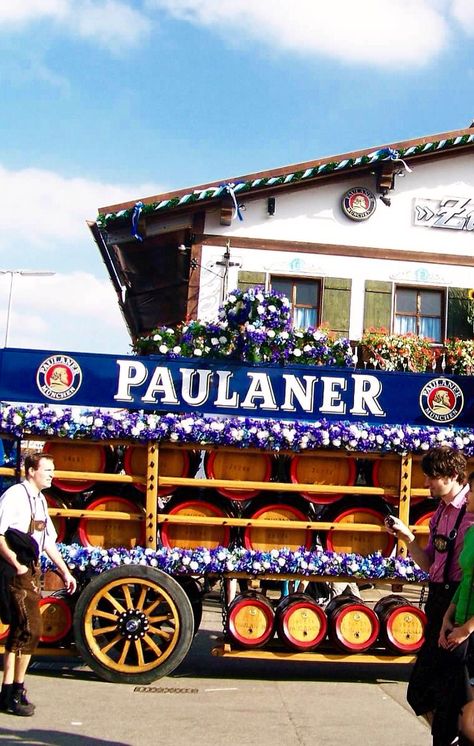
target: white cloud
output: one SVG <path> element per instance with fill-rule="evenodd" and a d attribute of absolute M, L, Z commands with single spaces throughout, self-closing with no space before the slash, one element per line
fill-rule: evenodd
<path fill-rule="evenodd" d="M 453 0 L 452 5 L 452 12 L 455 18 L 459 23 L 465 32 L 472 36 L 474 35 L 474 5 L 472 0 Z"/>
<path fill-rule="evenodd" d="M 383 67 L 406 67 L 427 63 L 445 47 L 449 39 L 448 4 L 442 0 L 368 0 L 360 4 L 350 0 L 333 0 L 329 3 L 310 0 L 260 0 L 251 4 L 246 0 L 148 0 L 147 6 L 164 10 L 174 17 L 201 26 L 213 28 L 234 43 L 239 39 L 253 40 L 277 51 L 288 51 L 306 56 L 320 55 L 356 64 L 362 63 Z M 467 4 L 471 0 L 457 0 Z"/>
<path fill-rule="evenodd" d="M 131 3 L 114 0 L 17 0 L 17 2 L 5 2 L 0 5 L 0 32 L 20 29 L 34 22 L 42 20 L 55 23 L 57 27 L 65 29 L 69 34 L 92 40 L 97 44 L 114 52 L 119 52 L 126 47 L 135 47 L 151 30 L 151 20 Z"/>
<path fill-rule="evenodd" d="M 66 178 L 54 172 L 34 168 L 12 171 L 0 166 L 0 192 L 2 196 L 2 230 L 0 234 L 0 260 L 11 254 L 12 247 L 30 247 L 32 252 L 41 250 L 47 258 L 56 251 L 56 242 L 67 244 L 69 255 L 67 265 L 71 268 L 71 257 L 75 258 L 75 244 L 83 239 L 91 240 L 85 220 L 95 219 L 99 206 L 117 203 L 160 193 L 165 189 L 159 185 L 145 184 L 132 186 L 107 184 L 82 178 Z"/>
<path fill-rule="evenodd" d="M 113 185 L 80 178 L 66 178 L 50 171 L 35 169 L 11 171 L 0 166 L 0 191 L 2 195 L 2 230 L 0 234 L 0 268 L 54 271 L 58 274 L 52 277 L 15 276 L 10 319 L 9 346 L 124 353 L 129 351 L 129 340 L 112 285 L 86 223 L 86 219 L 95 219 L 99 206 L 160 193 L 165 190 L 157 185 Z M 0 275 L 0 341 L 5 328 L 9 289 L 9 275 Z"/>
<path fill-rule="evenodd" d="M 13 284 L 11 308 L 9 317 L 8 346 L 35 349 L 96 352 L 124 354 L 130 351 L 130 340 L 117 304 L 117 299 L 108 279 L 99 279 L 87 272 L 75 272 L 42 277 L 20 276 L 15 275 Z M 0 346 L 5 342 L 10 276 L 2 276 L 0 280 Z"/>

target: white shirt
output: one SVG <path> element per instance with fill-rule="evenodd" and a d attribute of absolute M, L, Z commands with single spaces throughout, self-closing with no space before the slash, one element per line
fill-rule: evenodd
<path fill-rule="evenodd" d="M 45 531 L 34 531 L 32 535 L 38 545 L 40 552 L 56 543 L 57 533 L 49 515 L 45 496 L 40 492 L 36 492 L 34 487 L 26 479 L 24 482 L 14 485 L 6 490 L 0 497 L 0 535 L 4 535 L 8 528 L 14 528 L 29 534 L 32 515 L 35 521 L 45 521 Z"/>

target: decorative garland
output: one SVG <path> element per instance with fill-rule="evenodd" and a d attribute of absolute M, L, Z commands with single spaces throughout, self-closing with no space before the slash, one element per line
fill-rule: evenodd
<path fill-rule="evenodd" d="M 269 362 L 283 364 L 298 364 L 354 367 L 355 363 L 350 341 L 345 337 L 338 338 L 323 328 L 292 329 L 291 304 L 284 294 L 258 286 L 246 290 L 234 289 L 218 310 L 218 318 L 214 321 L 195 320 L 172 327 L 160 327 L 136 339 L 133 348 L 136 353 L 142 355 L 160 355 L 170 359 L 183 358 L 229 359 L 247 363 Z"/>
<path fill-rule="evenodd" d="M 238 195 L 266 187 L 294 183 L 307 180 L 319 176 L 372 164 L 383 160 L 398 160 L 436 150 L 443 150 L 474 142 L 474 134 L 466 134 L 458 137 L 424 143 L 394 151 L 391 147 L 383 148 L 355 158 L 349 158 L 336 161 L 324 162 L 309 168 L 292 173 L 269 177 L 265 177 L 239 182 L 232 186 L 234 194 Z M 141 214 L 150 214 L 186 205 L 218 198 L 227 193 L 227 185 L 219 185 L 190 192 L 183 195 L 148 203 L 144 203 L 141 209 Z M 122 223 L 130 222 L 136 207 L 118 211 L 118 212 L 99 214 L 96 221 L 99 228 L 105 229 L 118 221 Z"/>
<path fill-rule="evenodd" d="M 103 549 L 99 547 L 84 547 L 77 544 L 59 544 L 59 550 L 69 569 L 81 580 L 122 565 L 136 565 L 153 567 L 174 575 L 195 575 L 207 573 L 223 574 L 227 572 L 248 574 L 256 576 L 267 574 L 295 574 L 303 576 L 320 575 L 335 577 L 343 576 L 376 580 L 397 578 L 406 582 L 424 582 L 428 575 L 418 568 L 411 558 L 394 557 L 386 558 L 379 552 L 366 556 L 354 553 L 337 553 L 326 551 L 310 551 L 303 547 L 293 552 L 286 548 L 263 551 L 248 550 L 241 548 L 229 549 L 220 546 L 214 549 L 199 548 L 194 550 L 162 548 L 155 550 L 139 547 L 128 550 L 123 548 Z M 54 564 L 44 554 L 41 558 L 42 572 L 55 568 Z"/>
<path fill-rule="evenodd" d="M 48 436 L 98 441 L 111 440 L 132 440 L 139 443 L 147 443 L 151 441 L 198 445 L 233 446 L 240 448 L 256 448 L 275 451 L 290 450 L 294 452 L 331 448 L 357 452 L 392 452 L 400 454 L 423 452 L 438 445 L 449 445 L 470 457 L 474 455 L 474 429 L 439 428 L 434 426 L 414 427 L 407 425 L 370 425 L 366 423 L 330 422 L 324 419 L 314 423 L 233 417 L 203 416 L 195 414 L 171 414 L 159 415 L 140 411 L 59 409 L 43 405 L 16 405 L 0 404 L 0 431 L 17 437 Z"/>

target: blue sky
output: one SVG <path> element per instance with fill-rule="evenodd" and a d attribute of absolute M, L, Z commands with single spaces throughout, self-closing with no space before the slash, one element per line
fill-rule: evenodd
<path fill-rule="evenodd" d="M 331 0 L 123 0 L 20 0 L 0 4 L 0 64 L 1 116 L 0 186 L 2 194 L 0 245 L 0 268 L 55 271 L 52 277 L 15 277 L 8 335 L 9 346 L 124 353 L 129 350 L 129 341 L 106 272 L 84 221 L 96 218 L 97 207 L 213 180 L 468 126 L 474 118 L 473 87 L 474 2 L 468 0 Z M 4 338 L 10 276 L 0 274 L 0 339 Z"/>

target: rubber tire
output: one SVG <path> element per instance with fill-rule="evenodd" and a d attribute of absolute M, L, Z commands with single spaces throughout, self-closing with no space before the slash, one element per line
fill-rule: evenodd
<path fill-rule="evenodd" d="M 136 565 L 127 565 L 105 571 L 90 581 L 80 595 L 75 608 L 73 622 L 75 642 L 80 655 L 84 661 L 100 678 L 112 683 L 147 684 L 172 673 L 184 659 L 193 641 L 195 621 L 192 605 L 187 594 L 175 579 L 158 569 Z M 150 670 L 134 673 L 122 672 L 101 662 L 90 648 L 85 634 L 84 623 L 90 604 L 100 589 L 117 580 L 133 580 L 134 578 L 155 584 L 162 588 L 176 606 L 179 619 L 179 635 L 175 647 L 166 659 Z"/>
<path fill-rule="evenodd" d="M 183 576 L 179 577 L 175 577 L 176 581 L 185 591 L 190 601 L 192 607 L 194 618 L 194 635 L 197 634 L 200 624 L 202 620 L 203 606 L 202 600 L 203 594 L 198 582 L 192 577 Z"/>

